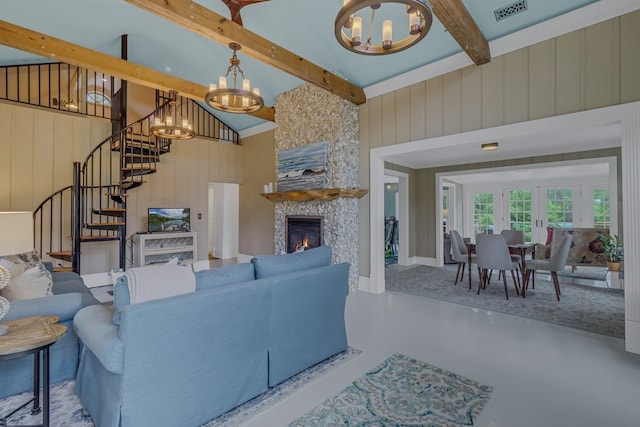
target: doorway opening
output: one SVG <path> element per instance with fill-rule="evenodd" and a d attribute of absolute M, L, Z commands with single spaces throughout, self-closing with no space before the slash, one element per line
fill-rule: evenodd
<path fill-rule="evenodd" d="M 214 260 L 231 261 L 237 259 L 238 253 L 239 217 L 239 185 L 230 183 L 209 183 L 208 196 L 208 251 L 210 260 Z"/>

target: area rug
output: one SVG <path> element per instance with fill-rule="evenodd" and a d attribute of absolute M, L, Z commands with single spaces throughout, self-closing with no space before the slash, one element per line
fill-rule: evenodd
<path fill-rule="evenodd" d="M 357 349 L 349 347 L 346 351 L 337 354 L 305 370 L 253 399 L 222 415 L 206 423 L 202 427 L 233 426 L 239 425 L 265 408 L 272 405 L 291 394 L 314 379 L 350 360 L 362 352 Z M 75 380 L 69 380 L 51 386 L 50 397 L 50 426 L 55 427 L 94 427 L 94 424 L 88 412 L 83 408 L 79 399 L 74 392 Z M 12 416 L 6 426 L 42 423 L 41 415 L 31 416 L 29 406 Z M 0 399 L 0 417 L 30 398 L 31 393 L 20 394 Z"/>
<path fill-rule="evenodd" d="M 494 388 L 456 374 L 400 354 L 395 354 L 359 378 L 336 396 L 329 399 L 289 425 L 291 427 L 324 426 L 383 426 L 387 427 L 430 426 L 450 427 L 474 425 L 474 421 L 488 402 Z"/>
<path fill-rule="evenodd" d="M 535 289 L 529 288 L 524 299 L 516 295 L 510 275 L 508 277 L 509 300 L 505 299 L 503 283 L 495 277 L 489 286 L 477 295 L 477 272 L 473 272 L 473 287 L 469 290 L 466 274 L 464 281 L 454 286 L 455 272 L 447 269 L 425 266 L 415 266 L 408 268 L 386 269 L 386 289 L 440 300 L 472 307 L 534 319 L 620 338 L 624 338 L 624 296 L 620 291 L 566 283 L 561 283 L 561 300 L 557 301 L 552 282 L 536 276 Z"/>

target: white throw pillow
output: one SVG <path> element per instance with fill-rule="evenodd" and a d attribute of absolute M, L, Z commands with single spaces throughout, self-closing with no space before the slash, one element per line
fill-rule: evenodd
<path fill-rule="evenodd" d="M 7 256 L 0 259 L 0 265 L 10 270 L 11 278 L 7 286 L 0 291 L 4 297 L 10 300 L 16 300 L 33 298 L 47 296 L 52 294 L 52 278 L 51 274 L 46 268 L 35 251 L 25 253 Z"/>

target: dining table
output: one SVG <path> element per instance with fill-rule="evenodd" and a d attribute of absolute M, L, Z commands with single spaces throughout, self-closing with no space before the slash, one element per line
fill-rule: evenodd
<path fill-rule="evenodd" d="M 532 253 L 535 247 L 535 243 L 527 242 L 529 243 L 508 243 L 507 246 L 509 250 L 510 254 L 515 254 L 520 255 L 521 259 L 521 264 L 520 268 L 521 272 L 521 278 L 523 277 L 526 269 L 526 254 Z M 465 244 L 467 248 L 468 259 L 469 283 L 470 288 L 472 284 L 471 275 L 471 270 L 472 254 L 476 253 L 476 247 L 475 242 L 467 241 Z"/>

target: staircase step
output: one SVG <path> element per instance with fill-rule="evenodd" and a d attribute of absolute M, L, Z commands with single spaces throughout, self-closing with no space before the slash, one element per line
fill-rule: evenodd
<path fill-rule="evenodd" d="M 125 222 L 108 222 L 104 223 L 89 223 L 85 224 L 85 228 L 90 229 L 111 230 L 118 230 L 122 227 L 125 226 Z"/>
<path fill-rule="evenodd" d="M 147 182 L 143 180 L 135 180 L 128 178 L 127 179 L 123 179 L 121 182 L 123 189 L 128 190 L 136 188 L 140 186 L 145 183 Z"/>
<path fill-rule="evenodd" d="M 68 251 L 56 251 L 46 252 L 48 253 L 46 254 L 52 258 L 70 262 L 72 261 L 72 251 L 70 250 Z"/>
<path fill-rule="evenodd" d="M 117 203 L 121 204 L 125 203 L 125 199 L 129 196 L 125 193 L 122 194 L 118 193 L 105 193 L 105 196 L 109 197 L 111 200 Z"/>
<path fill-rule="evenodd" d="M 59 266 L 53 268 L 53 272 L 71 272 L 73 271 L 73 267 L 63 267 Z"/>
<path fill-rule="evenodd" d="M 97 215 L 103 215 L 115 217 L 121 217 L 125 216 L 126 212 L 126 208 L 103 208 L 99 209 L 93 209 L 92 212 Z"/>
<path fill-rule="evenodd" d="M 128 153 L 123 155 L 124 159 L 127 164 L 144 163 L 154 163 L 160 160 L 159 156 L 155 154 L 138 154 Z"/>

